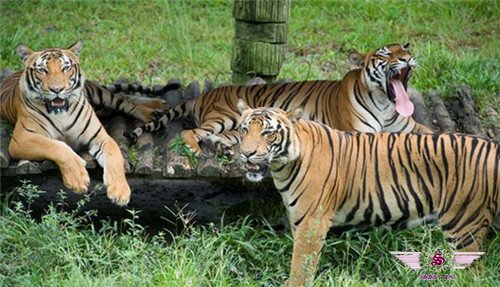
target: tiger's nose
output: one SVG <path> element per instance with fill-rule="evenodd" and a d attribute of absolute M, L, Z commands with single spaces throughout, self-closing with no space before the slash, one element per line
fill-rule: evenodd
<path fill-rule="evenodd" d="M 256 151 L 240 151 L 240 153 L 241 157 L 245 160 L 249 159 L 252 155 L 256 154 Z"/>
<path fill-rule="evenodd" d="M 57 94 L 61 93 L 62 92 L 64 88 L 62 87 L 57 87 L 53 88 L 55 87 L 50 87 L 49 90 L 54 93 Z"/>

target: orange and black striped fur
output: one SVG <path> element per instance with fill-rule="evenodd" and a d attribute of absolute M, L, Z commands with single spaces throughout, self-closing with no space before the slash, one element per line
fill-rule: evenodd
<path fill-rule="evenodd" d="M 65 186 L 77 192 L 83 192 L 88 189 L 89 177 L 85 167 L 85 162 L 72 150 L 85 146 L 104 169 L 104 183 L 107 187 L 108 197 L 117 204 L 124 205 L 128 203 L 130 196 L 130 189 L 125 177 L 124 162 L 119 147 L 107 133 L 97 117 L 91 104 L 103 108 L 122 111 L 146 122 L 151 120 L 155 110 L 163 108 L 164 103 L 160 100 L 124 95 L 115 95 L 94 83 L 86 81 L 78 61 L 78 56 L 82 48 L 82 42 L 78 41 L 68 49 L 45 49 L 37 53 L 22 45 L 16 49 L 23 60 L 24 69 L 7 77 L 0 87 L 0 117 L 15 125 L 8 152 L 12 158 L 34 160 L 52 160 L 59 166 Z"/>
<path fill-rule="evenodd" d="M 379 225 L 384 224 L 401 227 L 410 227 L 429 221 L 436 221 L 441 227 L 449 241 L 460 251 L 476 251 L 481 249 L 482 241 L 488 229 L 493 224 L 500 229 L 500 149 L 498 141 L 457 134 L 422 134 L 342 132 L 313 121 L 299 119 L 302 111 L 288 112 L 275 108 L 259 108 L 252 110 L 241 100 L 239 107 L 242 113 L 240 129 L 242 139 L 239 158 L 245 163 L 248 178 L 253 181 L 260 181 L 269 167 L 276 187 L 280 193 L 287 209 L 294 239 L 294 244 L 290 280 L 292 287 L 311 283 L 326 234 L 331 226 L 362 224 Z"/>
<path fill-rule="evenodd" d="M 238 142 L 237 134 L 234 130 L 239 116 L 236 106 L 238 98 L 242 98 L 252 107 L 277 107 L 287 110 L 301 106 L 304 110 L 304 118 L 318 121 L 340 130 L 371 132 L 389 131 L 398 132 L 432 132 L 430 129 L 415 122 L 411 116 L 403 116 L 395 110 L 395 93 L 389 81 L 396 81 L 405 89 L 412 72 L 415 62 L 408 50 L 410 45 L 392 44 L 381 48 L 365 55 L 354 53 L 350 55 L 351 61 L 362 67 L 347 73 L 341 81 L 312 81 L 289 83 L 277 83 L 248 86 L 225 86 L 210 91 L 191 101 L 169 110 L 159 119 L 127 134 L 133 141 L 146 131 L 153 131 L 163 127 L 173 120 L 192 114 L 198 127 L 196 129 L 183 131 L 182 136 L 186 144 L 196 153 L 200 152 L 199 142 L 205 138 L 209 138 L 214 142 L 219 142 L 224 146 L 231 146 Z"/>

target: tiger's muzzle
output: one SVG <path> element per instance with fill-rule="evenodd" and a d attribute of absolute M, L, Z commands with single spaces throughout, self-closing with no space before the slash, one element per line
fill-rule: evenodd
<path fill-rule="evenodd" d="M 261 181 L 264 177 L 268 169 L 268 163 L 265 158 L 261 159 L 255 158 L 255 153 L 248 154 L 240 150 L 239 156 L 242 163 L 243 161 L 245 170 L 247 171 L 246 176 L 250 181 L 256 182 Z"/>
<path fill-rule="evenodd" d="M 46 108 L 48 113 L 52 113 L 57 114 L 65 112 L 67 112 L 69 108 L 69 103 L 67 98 L 62 98 L 59 95 L 52 99 L 45 99 L 45 106 Z"/>

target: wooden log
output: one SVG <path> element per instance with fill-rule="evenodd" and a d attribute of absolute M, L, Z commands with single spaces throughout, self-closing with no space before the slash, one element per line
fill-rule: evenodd
<path fill-rule="evenodd" d="M 185 90 L 186 90 L 186 100 L 190 100 L 195 98 L 201 95 L 200 86 L 198 81 L 194 81 L 189 84 L 188 85 Z"/>
<path fill-rule="evenodd" d="M 83 152 L 85 153 L 80 154 L 80 155 L 84 161 L 85 159 L 86 164 L 86 168 L 89 169 L 94 169 L 98 167 L 99 165 L 97 161 L 93 156 L 88 153 L 88 151 Z"/>
<path fill-rule="evenodd" d="M 2 120 L 0 120 L 0 167 L 3 168 L 8 167 L 10 163 L 10 157 L 8 153 L 8 147 L 10 142 L 12 130 L 13 130 L 13 125 L 6 121 Z"/>
<path fill-rule="evenodd" d="M 182 130 L 183 130 L 182 123 L 178 121 L 173 121 L 169 126 L 164 135 L 164 140 L 163 138 L 164 146 L 163 148 L 164 152 L 163 157 L 164 161 L 162 171 L 163 169 L 163 176 L 167 178 L 186 178 L 191 177 L 194 173 L 196 166 L 190 162 L 186 157 L 182 156 L 175 152 L 173 147 L 171 147 L 173 141 Z"/>
<path fill-rule="evenodd" d="M 207 79 L 205 79 L 204 82 L 204 88 L 202 94 L 204 94 L 210 91 L 214 88 L 212 82 Z"/>
<path fill-rule="evenodd" d="M 49 160 L 45 160 L 41 162 L 40 167 L 42 171 L 52 170 L 56 169 L 60 169 L 59 168 L 53 161 Z M 88 168 L 87 164 L 86 163 L 86 168 Z"/>
<path fill-rule="evenodd" d="M 16 168 L 16 174 L 18 175 L 40 174 L 42 171 L 40 167 L 40 163 L 34 161 L 24 160 L 20 160 L 17 165 Z"/>
<path fill-rule="evenodd" d="M 134 171 L 135 173 L 143 175 L 148 175 L 153 173 L 154 162 L 153 157 L 153 138 L 151 133 L 146 133 L 140 137 L 137 142 L 138 157 L 138 161 Z"/>
<path fill-rule="evenodd" d="M 128 128 L 128 126 L 126 118 L 122 116 L 114 116 L 109 121 L 109 125 L 108 132 L 112 138 L 116 141 L 120 148 L 123 157 L 125 161 L 125 168 L 127 173 L 131 172 L 131 167 L 128 159 L 129 141 L 123 134 Z"/>
<path fill-rule="evenodd" d="M 169 107 L 173 107 L 177 106 L 183 102 L 183 93 L 182 89 L 177 89 L 179 90 L 171 90 L 165 93 L 163 97 Z"/>
<path fill-rule="evenodd" d="M 198 164 L 196 171 L 197 175 L 201 177 L 204 177 L 219 178 L 224 171 L 224 169 L 215 157 L 211 157 L 205 159 Z"/>

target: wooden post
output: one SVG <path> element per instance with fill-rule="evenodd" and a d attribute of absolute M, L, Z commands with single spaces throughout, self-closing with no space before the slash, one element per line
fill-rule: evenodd
<path fill-rule="evenodd" d="M 290 4 L 291 0 L 234 0 L 233 16 L 235 19 L 235 36 L 233 46 L 231 68 L 233 72 L 232 82 L 236 84 L 241 84 L 254 77 L 258 76 L 269 82 L 274 80 L 279 73 L 284 59 L 286 42 L 287 27 L 289 18 Z"/>

